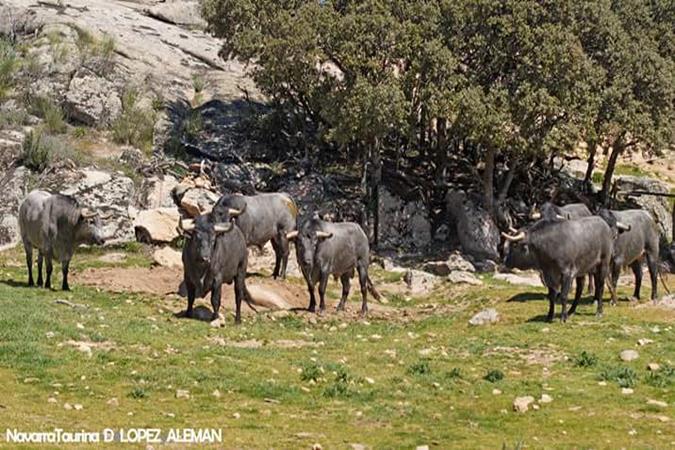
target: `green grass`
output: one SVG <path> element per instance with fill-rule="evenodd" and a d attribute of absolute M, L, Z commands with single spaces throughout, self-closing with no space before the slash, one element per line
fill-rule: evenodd
<path fill-rule="evenodd" d="M 186 306 L 183 300 L 132 294 L 114 294 L 73 283 L 71 293 L 26 288 L 21 251 L 0 254 L 0 386 L 5 426 L 31 430 L 58 428 L 94 430 L 109 427 L 212 427 L 224 429 L 225 448 L 308 448 L 318 442 L 325 448 L 346 448 L 351 443 L 361 443 L 373 448 L 415 448 L 418 444 L 439 448 L 668 448 L 675 439 L 673 426 L 675 333 L 673 327 L 675 312 L 621 302 L 618 307 L 606 307 L 604 319 L 597 319 L 588 298 L 566 324 L 541 322 L 548 305 L 541 289 L 518 288 L 489 282 L 485 287 L 456 289 L 445 285 L 433 296 L 394 306 L 389 317 L 374 314 L 366 321 L 354 320 L 331 311 L 314 325 L 304 313 L 273 319 L 267 314 L 246 314 L 242 326 L 236 327 L 229 313 L 225 328 L 211 328 L 207 323 L 173 317 Z M 513 398 L 527 394 L 539 399 L 546 392 L 554 401 L 520 415 L 512 411 Z M 113 266 L 98 259 L 102 250 L 78 251 L 72 264 L 74 274 L 88 267 Z M 473 328 L 466 323 L 475 312 L 488 305 L 496 308 L 502 320 L 494 325 Z M 129 253 L 123 265 L 149 266 L 145 248 L 135 245 L 121 250 Z M 70 340 L 98 342 L 90 357 L 68 344 Z M 314 346 L 286 349 L 273 344 L 280 339 L 308 342 Z M 620 351 L 637 348 L 641 358 L 628 364 L 619 360 Z M 261 340 L 262 348 L 243 348 L 218 343 Z M 58 298 L 86 306 L 79 309 L 55 303 Z M 647 405 L 647 399 L 666 401 L 668 408 Z M 65 403 L 84 405 L 83 411 L 64 410 Z M 645 366 L 652 361 L 662 365 L 658 372 L 649 372 Z M 190 399 L 175 398 L 178 390 L 189 390 Z M 633 386 L 633 395 L 621 395 L 621 386 Z M 339 284 L 331 281 L 329 291 L 339 296 Z M 638 338 L 650 338 L 655 342 L 637 347 Z M 354 291 L 349 307 L 356 308 L 359 295 Z M 432 303 L 438 308 L 430 312 L 423 305 Z M 670 417 L 671 422 L 661 423 L 660 416 Z M 120 406 L 107 404 L 114 397 Z M 502 395 L 492 394 L 497 386 Z"/>
<path fill-rule="evenodd" d="M 0 36 L 0 100 L 4 99 L 7 94 L 11 91 L 15 83 L 15 77 L 19 60 L 14 47 L 11 42 Z"/>

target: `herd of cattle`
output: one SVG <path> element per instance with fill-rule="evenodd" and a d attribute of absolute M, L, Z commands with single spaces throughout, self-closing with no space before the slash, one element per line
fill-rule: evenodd
<path fill-rule="evenodd" d="M 285 278 L 291 242 L 295 243 L 297 260 L 309 290 L 309 311 L 316 312 L 315 288 L 318 283 L 319 311 L 324 312 L 327 281 L 331 274 L 342 282 L 342 296 L 337 309 L 342 310 L 349 295 L 351 278 L 358 274 L 362 298 L 361 315 L 367 314 L 367 294 L 380 298 L 369 277 L 369 239 L 359 224 L 348 222 L 334 223 L 323 221 L 315 214 L 300 222 L 296 204 L 287 193 L 266 193 L 251 196 L 227 195 L 220 198 L 211 212 L 192 219 L 184 219 L 177 225 L 186 238 L 182 255 L 184 277 L 180 290 L 187 295 L 187 316 L 192 317 L 194 300 L 210 293 L 214 320 L 218 318 L 222 285 L 234 283 L 237 324 L 241 319 L 241 301 L 246 301 L 251 307 L 251 298 L 246 286 L 248 246 L 262 246 L 271 241 L 276 257 L 273 277 Z M 652 300 L 656 299 L 657 287 L 659 240 L 655 222 L 647 212 L 640 210 L 617 211 L 601 210 L 595 215 L 583 204 L 573 204 L 561 207 L 548 203 L 531 216 L 532 223 L 520 230 L 511 228 L 509 233 L 504 233 L 503 262 L 508 268 L 538 269 L 548 290 L 549 303 L 548 320 L 553 320 L 556 299 L 562 302 L 562 321 L 575 312 L 584 288 L 585 277 L 589 276 L 594 287 L 598 315 L 602 315 L 602 299 L 606 279 L 614 302 L 619 274 L 623 267 L 631 267 L 635 275 L 635 298 L 639 298 L 642 276 L 642 261 L 646 258 L 651 278 Z M 42 267 L 46 258 L 44 286 L 51 289 L 52 261 L 56 258 L 62 265 L 62 288 L 68 291 L 68 269 L 75 249 L 79 244 L 100 245 L 105 241 L 100 232 L 102 217 L 79 206 L 77 200 L 68 196 L 33 190 L 20 206 L 19 221 L 26 258 L 29 285 L 34 287 L 33 269 L 33 246 L 37 249 L 38 286 L 43 286 Z M 567 299 L 573 280 L 576 280 L 576 294 L 571 309 L 567 311 Z"/>

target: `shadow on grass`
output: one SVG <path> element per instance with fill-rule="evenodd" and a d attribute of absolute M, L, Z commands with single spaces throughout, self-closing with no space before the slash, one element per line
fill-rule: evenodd
<path fill-rule="evenodd" d="M 29 286 L 27 282 L 18 281 L 14 280 L 0 280 L 0 284 L 3 284 L 10 287 L 17 288 L 30 288 L 41 289 L 36 286 Z"/>
<path fill-rule="evenodd" d="M 530 293 L 523 293 L 517 294 L 508 300 L 506 302 L 523 302 L 535 300 L 547 300 L 547 295 L 544 293 L 536 293 L 532 292 Z"/>

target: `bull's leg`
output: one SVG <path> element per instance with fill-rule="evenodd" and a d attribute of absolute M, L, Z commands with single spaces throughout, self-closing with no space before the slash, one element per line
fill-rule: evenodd
<path fill-rule="evenodd" d="M 597 307 L 596 314 L 597 317 L 602 317 L 603 313 L 603 303 L 604 285 L 607 278 L 608 272 L 608 266 L 601 264 L 596 271 L 595 278 L 595 299 L 597 303 Z M 616 292 L 616 287 L 612 289 Z"/>
<path fill-rule="evenodd" d="M 215 281 L 212 285 L 211 293 L 212 315 L 212 320 L 217 320 L 219 316 L 218 315 L 221 304 L 221 299 L 222 283 Z"/>
<path fill-rule="evenodd" d="M 310 302 L 308 307 L 308 311 L 313 313 L 316 309 L 316 301 L 314 285 L 313 281 L 307 277 L 306 278 L 306 282 L 310 298 Z"/>
<path fill-rule="evenodd" d="M 595 290 L 594 287 L 594 276 L 593 274 L 589 274 L 588 277 L 588 292 L 590 295 L 594 295 Z"/>
<path fill-rule="evenodd" d="M 245 297 L 246 293 L 245 278 L 245 267 L 237 275 L 234 282 L 235 296 L 235 323 L 240 325 L 241 321 L 241 305 L 242 301 Z"/>
<path fill-rule="evenodd" d="M 195 285 L 186 279 L 184 283 L 187 291 L 187 298 L 188 300 L 186 313 L 186 317 L 191 318 L 193 315 L 193 307 L 195 299 L 196 293 L 196 289 Z"/>
<path fill-rule="evenodd" d="M 578 304 L 582 295 L 585 281 L 585 276 L 576 278 L 576 287 L 575 298 L 571 307 L 568 314 L 571 315 L 575 314 Z"/>
<path fill-rule="evenodd" d="M 43 286 L 47 289 L 51 289 L 51 278 L 53 270 L 53 266 L 52 255 L 53 254 L 49 253 L 45 255 L 46 263 L 46 275 L 45 286 Z"/>
<path fill-rule="evenodd" d="M 612 285 L 611 302 L 612 306 L 617 304 L 617 293 L 616 295 L 618 284 L 618 280 L 620 275 L 621 269 L 621 265 L 614 262 L 610 264 L 611 277 L 610 281 Z M 596 276 L 596 290 L 598 281 Z M 597 300 L 597 295 L 596 298 Z"/>
<path fill-rule="evenodd" d="M 639 301 L 640 297 L 640 293 L 642 280 L 643 276 L 642 275 L 642 264 L 640 260 L 637 260 L 631 264 L 631 268 L 634 274 L 635 280 L 635 287 L 633 295 L 634 299 Z"/>
<path fill-rule="evenodd" d="M 280 275 L 281 261 L 281 252 L 280 245 L 278 241 L 278 236 L 274 237 L 271 242 L 275 255 L 275 264 L 272 276 L 275 280 Z"/>
<path fill-rule="evenodd" d="M 368 278 L 367 265 L 361 265 L 357 267 L 359 279 L 360 286 L 361 290 L 362 300 L 361 316 L 364 318 L 368 311 L 367 301 L 368 283 Z"/>
<path fill-rule="evenodd" d="M 561 322 L 565 323 L 568 317 L 567 306 L 567 300 L 571 287 L 572 281 L 572 277 L 565 274 L 562 278 L 561 288 L 560 295 L 562 306 L 561 318 Z"/>
<path fill-rule="evenodd" d="M 548 294 L 547 296 L 549 300 L 549 310 L 547 316 L 547 320 L 548 322 L 552 322 L 554 317 L 555 303 L 555 301 L 557 297 L 557 292 L 556 290 L 549 287 L 548 290 Z"/>
<path fill-rule="evenodd" d="M 285 279 L 287 270 L 288 260 L 290 252 L 290 244 L 285 232 L 281 232 L 279 236 L 280 247 L 281 251 L 281 266 L 280 275 L 282 279 Z"/>
<path fill-rule="evenodd" d="M 43 256 L 41 252 L 38 252 L 37 263 L 38 274 L 37 285 L 38 287 L 42 287 L 44 283 L 43 276 L 43 270 L 42 272 L 43 264 Z"/>
<path fill-rule="evenodd" d="M 62 290 L 66 291 L 70 290 L 68 282 L 68 276 L 70 259 L 62 262 Z"/>
<path fill-rule="evenodd" d="M 347 273 L 340 276 L 342 286 L 342 296 L 340 302 L 336 308 L 339 312 L 344 310 L 346 301 L 349 295 L 350 289 L 350 275 L 351 274 Z"/>
<path fill-rule="evenodd" d="M 28 286 L 32 287 L 35 285 L 33 277 L 32 264 L 32 258 L 33 252 L 32 245 L 24 240 L 24 245 L 28 275 Z"/>
<path fill-rule="evenodd" d="M 322 315 L 325 311 L 325 295 L 327 287 L 328 280 L 330 274 L 326 272 L 322 272 L 320 276 L 319 291 L 320 301 L 319 314 Z"/>
<path fill-rule="evenodd" d="M 657 278 L 659 274 L 658 267 L 658 253 L 654 253 L 648 252 L 646 255 L 648 267 L 650 275 L 651 287 L 652 287 L 651 298 L 653 302 L 656 302 L 658 293 L 657 290 Z"/>

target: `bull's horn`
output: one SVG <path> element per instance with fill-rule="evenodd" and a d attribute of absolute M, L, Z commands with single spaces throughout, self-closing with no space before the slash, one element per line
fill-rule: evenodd
<path fill-rule="evenodd" d="M 299 233 L 296 229 L 295 231 L 288 232 L 286 236 L 288 240 L 294 240 L 298 235 Z"/>
<path fill-rule="evenodd" d="M 522 241 L 526 237 L 525 232 L 520 232 L 520 233 L 514 236 L 512 236 L 506 233 L 502 233 L 502 235 L 505 239 L 509 241 L 514 242 Z"/>
<path fill-rule="evenodd" d="M 192 231 L 195 227 L 194 220 L 192 219 L 187 219 L 180 221 L 180 228 L 184 231 Z"/>
<path fill-rule="evenodd" d="M 624 231 L 630 231 L 632 228 L 632 226 L 628 224 L 625 224 L 621 222 L 617 222 L 616 225 L 619 230 Z"/>
<path fill-rule="evenodd" d="M 228 232 L 232 229 L 234 225 L 231 223 L 227 224 L 216 224 L 214 225 L 214 229 L 216 233 L 223 233 Z"/>
<path fill-rule="evenodd" d="M 564 216 L 559 214 L 556 214 L 556 218 L 559 220 L 567 220 L 567 217 Z"/>
<path fill-rule="evenodd" d="M 81 210 L 81 214 L 84 219 L 92 218 L 98 215 L 98 212 L 95 212 L 90 210 L 86 208 L 84 208 Z"/>
<path fill-rule="evenodd" d="M 539 212 L 533 212 L 530 216 L 531 219 L 535 220 L 539 220 L 541 217 L 541 213 Z"/>
<path fill-rule="evenodd" d="M 230 217 L 237 217 L 243 213 L 243 211 L 244 210 L 240 209 L 229 208 L 228 211 Z"/>
<path fill-rule="evenodd" d="M 328 232 L 322 231 L 317 231 L 317 233 L 316 234 L 319 239 L 324 239 L 332 237 L 333 234 Z"/>

